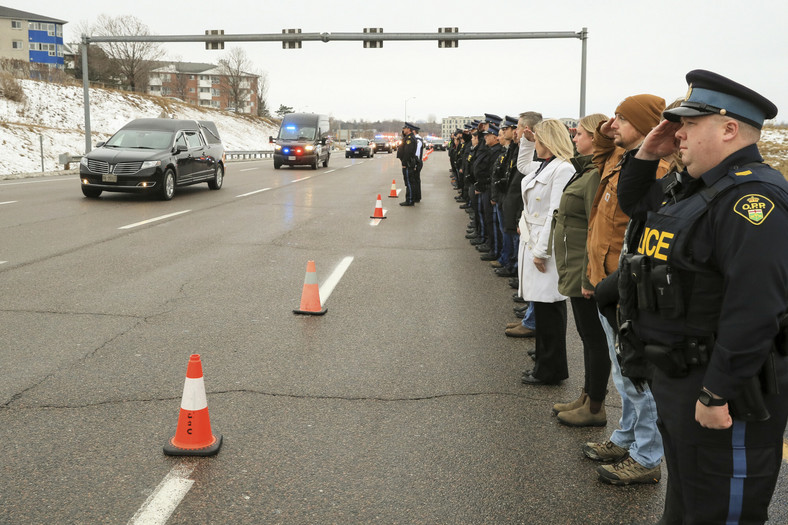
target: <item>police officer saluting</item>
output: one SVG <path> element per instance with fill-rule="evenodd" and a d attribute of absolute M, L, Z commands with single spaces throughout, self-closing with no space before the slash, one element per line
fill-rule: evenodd
<path fill-rule="evenodd" d="M 636 155 L 627 158 L 621 172 L 618 189 L 620 207 L 641 226 L 629 240 L 620 268 L 621 309 L 630 304 L 631 327 L 642 344 L 639 350 L 656 368 L 652 388 L 657 407 L 669 474 L 665 512 L 661 524 L 693 524 L 764 523 L 781 464 L 783 436 L 788 416 L 788 375 L 782 326 L 788 307 L 788 183 L 779 172 L 765 164 L 756 146 L 764 120 L 776 117 L 777 107 L 758 93 L 723 76 L 702 69 L 688 72 L 689 92 L 679 107 L 664 111 L 665 120 L 648 135 Z M 658 160 L 678 151 L 687 169 L 657 181 L 655 177 Z"/>

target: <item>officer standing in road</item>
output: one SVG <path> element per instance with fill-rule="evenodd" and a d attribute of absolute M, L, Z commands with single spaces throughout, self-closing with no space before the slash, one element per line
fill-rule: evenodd
<path fill-rule="evenodd" d="M 412 135 L 416 143 L 416 153 L 415 155 L 416 165 L 411 176 L 411 183 L 413 194 L 412 200 L 414 204 L 421 201 L 421 171 L 423 167 L 423 156 L 425 151 L 423 138 L 419 134 L 420 128 L 411 124 Z"/>
<path fill-rule="evenodd" d="M 413 135 L 413 129 L 416 127 L 406 122 L 405 123 L 402 130 L 403 137 L 401 146 L 397 149 L 397 158 L 401 161 L 403 177 L 405 185 L 406 193 L 405 201 L 400 203 L 401 206 L 414 206 L 414 198 L 413 177 L 415 176 L 417 143 Z"/>
<path fill-rule="evenodd" d="M 788 183 L 779 172 L 764 163 L 757 146 L 763 122 L 776 116 L 778 108 L 760 94 L 723 76 L 702 69 L 688 72 L 689 92 L 679 107 L 663 112 L 666 119 L 648 135 L 634 158 L 628 158 L 622 168 L 618 189 L 620 207 L 635 221 L 641 221 L 637 234 L 627 240 L 627 252 L 620 263 L 621 314 L 629 303 L 637 310 L 630 323 L 642 345 L 639 350 L 656 368 L 653 385 L 669 476 L 663 524 L 763 524 L 781 465 L 783 435 L 788 417 L 788 367 L 784 335 L 785 317 L 788 310 Z M 686 169 L 655 181 L 658 160 L 679 151 Z"/>

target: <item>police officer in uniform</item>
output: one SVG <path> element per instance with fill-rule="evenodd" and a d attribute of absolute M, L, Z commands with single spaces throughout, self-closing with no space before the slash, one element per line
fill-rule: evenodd
<path fill-rule="evenodd" d="M 416 152 L 415 156 L 416 164 L 415 168 L 411 173 L 412 201 L 413 203 L 417 203 L 421 201 L 421 171 L 423 167 L 423 157 L 425 150 L 423 138 L 419 134 L 420 128 L 411 124 L 412 135 L 414 140 L 416 141 Z"/>
<path fill-rule="evenodd" d="M 633 349 L 656 367 L 652 388 L 656 402 L 669 476 L 663 524 L 762 524 L 768 519 L 767 511 L 781 464 L 783 435 L 788 417 L 788 368 L 782 328 L 788 307 L 788 183 L 779 172 L 765 164 L 756 146 L 764 120 L 776 117 L 776 106 L 753 90 L 720 75 L 702 69 L 688 72 L 689 93 L 679 107 L 664 111 L 665 120 L 648 135 L 638 152 L 624 161 L 618 187 L 619 205 L 639 226 L 632 224 L 620 268 L 620 301 L 621 337 L 636 335 Z M 655 180 L 658 159 L 680 151 L 686 170 Z"/>
<path fill-rule="evenodd" d="M 400 203 L 401 206 L 414 206 L 414 196 L 413 179 L 417 165 L 416 158 L 417 143 L 414 137 L 413 132 L 414 128 L 418 129 L 412 124 L 405 122 L 402 131 L 403 138 L 401 146 L 397 149 L 397 157 L 401 162 L 404 183 L 405 183 L 406 194 L 405 201 Z"/>

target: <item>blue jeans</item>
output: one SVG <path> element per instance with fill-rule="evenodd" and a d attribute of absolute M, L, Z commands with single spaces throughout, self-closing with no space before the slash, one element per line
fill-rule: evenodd
<path fill-rule="evenodd" d="M 534 310 L 533 302 L 529 302 L 528 307 L 522 321 L 522 326 L 531 330 L 535 330 L 536 326 Z"/>
<path fill-rule="evenodd" d="M 610 354 L 612 375 L 614 383 L 622 399 L 622 414 L 619 424 L 619 429 L 615 430 L 609 440 L 618 446 L 629 450 L 630 456 L 638 463 L 647 468 L 653 468 L 660 464 L 663 454 L 662 437 L 657 426 L 657 410 L 653 395 L 648 385 L 643 385 L 643 392 L 638 392 L 631 380 L 623 375 L 616 355 L 615 342 L 615 332 L 604 316 L 600 314 L 600 319 L 606 335 Z"/>

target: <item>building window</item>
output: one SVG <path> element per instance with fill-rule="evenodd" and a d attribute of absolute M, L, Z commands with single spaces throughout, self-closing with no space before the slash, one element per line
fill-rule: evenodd
<path fill-rule="evenodd" d="M 189 80 L 193 80 L 195 79 L 195 75 L 189 75 Z"/>
<path fill-rule="evenodd" d="M 212 83 L 215 84 L 219 84 L 220 82 L 220 81 L 219 77 L 215 76 L 212 76 L 211 79 Z"/>
<path fill-rule="evenodd" d="M 47 28 L 48 36 L 55 36 L 55 24 L 46 24 Z"/>
<path fill-rule="evenodd" d="M 191 93 L 195 93 L 195 88 L 191 87 L 189 89 L 190 94 Z"/>
<path fill-rule="evenodd" d="M 12 43 L 12 49 L 24 49 L 24 42 L 20 40 L 14 40 Z"/>
<path fill-rule="evenodd" d="M 22 21 L 17 20 L 13 20 L 12 19 L 11 24 L 12 29 L 22 29 Z"/>
<path fill-rule="evenodd" d="M 63 30 L 62 25 L 58 24 L 56 26 L 56 33 L 58 37 L 62 37 L 63 35 Z"/>

